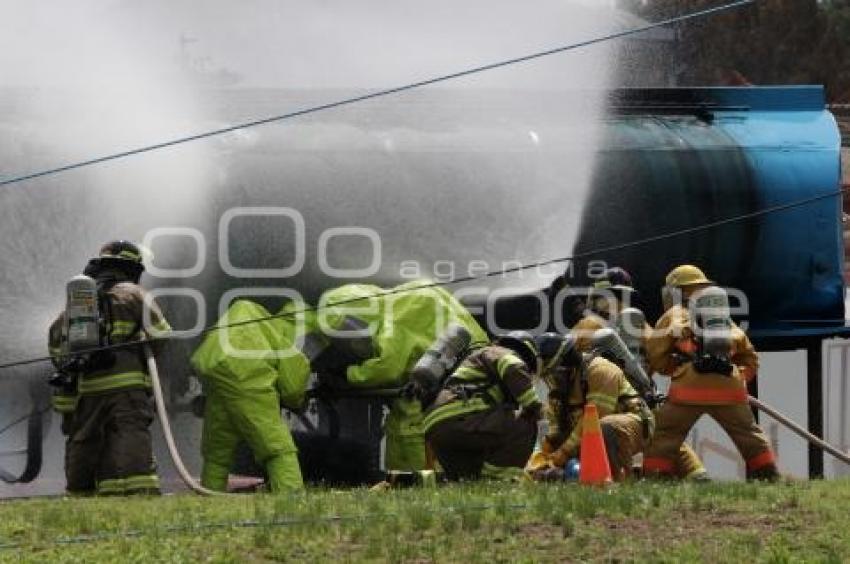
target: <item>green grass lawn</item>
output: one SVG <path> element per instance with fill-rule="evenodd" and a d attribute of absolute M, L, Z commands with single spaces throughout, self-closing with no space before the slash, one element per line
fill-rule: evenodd
<path fill-rule="evenodd" d="M 290 496 L 244 495 L 205 499 L 188 495 L 148 498 L 48 499 L 0 502 L 0 561 L 67 562 L 148 562 L 385 561 L 428 562 L 559 561 L 850 562 L 850 480 L 774 484 L 722 483 L 699 485 L 647 484 L 620 485 L 606 492 L 572 485 L 488 483 L 379 492 L 315 490 Z"/>

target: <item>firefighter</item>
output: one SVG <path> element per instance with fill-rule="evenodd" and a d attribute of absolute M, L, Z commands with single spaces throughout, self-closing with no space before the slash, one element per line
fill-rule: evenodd
<path fill-rule="evenodd" d="M 532 335 L 518 330 L 497 338 L 492 344 L 473 350 L 447 379 L 433 404 L 426 411 L 423 427 L 426 438 L 445 472 L 447 478 L 451 480 L 480 478 L 484 468 L 522 468 L 531 454 L 535 441 L 541 405 L 533 385 L 533 379 L 540 365 L 536 346 Z"/>
<path fill-rule="evenodd" d="M 594 403 L 597 407 L 612 474 L 617 479 L 623 479 L 629 474 L 633 456 L 641 452 L 651 436 L 654 423 L 652 412 L 618 366 L 603 357 L 578 351 L 573 335 L 562 336 L 556 333 L 547 333 L 537 338 L 543 366 L 541 377 L 550 389 L 545 412 L 549 428 L 542 441 L 542 451 L 530 459 L 527 469 L 534 479 L 547 479 L 553 476 L 561 476 L 568 460 L 579 456 L 583 427 L 584 405 L 589 402 Z"/>
<path fill-rule="evenodd" d="M 652 329 L 644 320 L 641 327 L 629 327 L 618 322 L 618 317 L 625 307 L 634 307 L 633 302 L 636 295 L 631 275 L 622 267 L 613 267 L 605 270 L 594 282 L 588 298 L 588 313 L 571 329 L 577 351 L 584 353 L 590 352 L 593 336 L 597 330 L 613 325 L 624 341 L 630 341 L 629 335 L 622 334 L 627 331 L 640 331 L 639 336 L 636 340 L 640 349 L 639 357 L 646 371 L 652 376 L 645 361 L 646 340 Z M 682 479 L 701 481 L 708 480 L 708 473 L 699 457 L 687 443 L 683 443 L 675 461 L 675 475 Z M 650 406 L 655 408 L 657 402 L 651 402 Z"/>
<path fill-rule="evenodd" d="M 73 375 L 66 375 L 54 397 L 54 406 L 64 417 L 63 431 L 67 434 L 65 461 L 67 492 L 74 494 L 112 494 L 159 493 L 159 484 L 152 449 L 150 426 L 153 420 L 153 409 L 150 393 L 150 380 L 140 346 L 119 348 L 73 357 L 68 354 L 69 341 L 75 337 L 69 333 L 68 311 L 59 315 L 49 329 L 49 350 L 60 370 L 72 371 Z M 95 283 L 100 322 L 98 329 L 100 345 L 113 345 L 142 339 L 149 333 L 160 335 L 170 329 L 157 304 L 146 296 L 139 282 L 144 269 L 140 248 L 130 242 L 121 240 L 108 243 L 101 248 L 99 256 L 90 260 L 83 273 Z M 72 370 L 67 363 L 72 357 L 76 363 Z"/>
<path fill-rule="evenodd" d="M 778 474 L 774 456 L 766 436 L 756 423 L 749 407 L 746 383 L 755 377 L 758 367 L 758 357 L 747 336 L 729 318 L 728 356 L 708 354 L 700 346 L 700 335 L 693 324 L 689 307 L 698 296 L 713 284 L 697 266 L 681 265 L 668 274 L 663 292 L 667 308 L 647 342 L 648 361 L 653 369 L 672 378 L 667 401 L 658 411 L 656 432 L 644 456 L 644 472 L 648 475 L 667 476 L 675 472 L 675 455 L 691 428 L 702 415 L 708 414 L 726 431 L 745 460 L 748 479 L 776 479 Z"/>

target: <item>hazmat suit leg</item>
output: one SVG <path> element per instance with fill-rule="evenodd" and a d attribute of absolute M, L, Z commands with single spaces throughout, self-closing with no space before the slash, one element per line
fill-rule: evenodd
<path fill-rule="evenodd" d="M 752 412 L 747 404 L 735 404 L 737 405 L 713 406 L 708 408 L 708 413 L 724 430 L 729 436 L 745 461 L 747 478 L 766 479 L 774 479 L 778 477 L 778 472 L 773 453 L 768 438 L 755 421 Z"/>
<path fill-rule="evenodd" d="M 273 492 L 278 492 L 303 488 L 303 481 L 297 456 L 297 450 L 290 432 L 281 416 L 279 395 L 272 389 L 267 390 L 246 391 L 238 396 L 227 400 L 227 411 L 239 434 L 249 445 L 257 462 L 265 468 L 269 478 L 269 483 Z"/>
<path fill-rule="evenodd" d="M 208 390 L 205 402 L 204 419 L 201 450 L 202 450 L 203 464 L 201 476 L 201 482 L 204 487 L 217 491 L 226 491 L 230 469 L 234 461 L 236 447 L 239 441 L 239 435 L 228 414 L 225 403 L 221 395 L 213 390 Z"/>
<path fill-rule="evenodd" d="M 644 453 L 644 460 L 643 465 L 644 475 L 648 477 L 659 476 L 672 477 L 676 475 L 676 462 L 685 439 L 690 430 L 702 414 L 706 412 L 706 406 L 676 404 L 668 401 L 658 409 L 655 414 L 656 427 L 653 435 Z"/>

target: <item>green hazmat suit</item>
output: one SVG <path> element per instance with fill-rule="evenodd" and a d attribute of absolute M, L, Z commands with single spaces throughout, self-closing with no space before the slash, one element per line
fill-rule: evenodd
<path fill-rule="evenodd" d="M 375 355 L 347 368 L 346 379 L 350 385 L 363 388 L 378 388 L 399 387 L 405 384 L 413 367 L 423 354 L 451 323 L 461 324 L 471 333 L 473 343 L 483 344 L 489 342 L 488 336 L 468 311 L 452 294 L 426 280 L 415 280 L 387 290 L 372 285 L 352 284 L 326 291 L 321 298 L 316 319 L 316 328 L 326 334 L 341 327 L 345 317 L 354 317 L 369 325 Z M 417 400 L 398 398 L 392 404 L 384 426 L 386 439 L 385 464 L 387 470 L 422 470 L 426 464 L 424 435 L 421 429 L 422 407 Z M 332 304 L 350 302 L 337 306 Z"/>
<path fill-rule="evenodd" d="M 297 456 L 297 450 L 289 430 L 281 419 L 280 404 L 297 409 L 303 404 L 310 373 L 310 363 L 293 345 L 303 328 L 292 317 L 281 317 L 229 327 L 222 326 L 269 317 L 269 312 L 259 304 L 246 300 L 237 300 L 217 323 L 224 328 L 210 332 L 190 360 L 202 379 L 206 396 L 202 442 L 203 467 L 201 479 L 203 486 L 224 492 L 238 442 L 245 441 L 251 449 L 257 462 L 267 470 L 271 491 L 276 492 L 304 487 Z M 302 304 L 291 302 L 281 312 L 298 310 Z"/>

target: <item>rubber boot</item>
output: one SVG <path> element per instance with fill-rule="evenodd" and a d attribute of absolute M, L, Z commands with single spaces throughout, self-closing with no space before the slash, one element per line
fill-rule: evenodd
<path fill-rule="evenodd" d="M 278 454 L 268 459 L 265 465 L 268 476 L 270 489 L 274 493 L 280 493 L 293 490 L 302 489 L 304 484 L 296 452 L 287 452 Z"/>
<path fill-rule="evenodd" d="M 746 476 L 747 480 L 767 481 L 774 482 L 779 480 L 781 476 L 775 464 L 768 464 L 756 470 L 748 471 Z"/>

